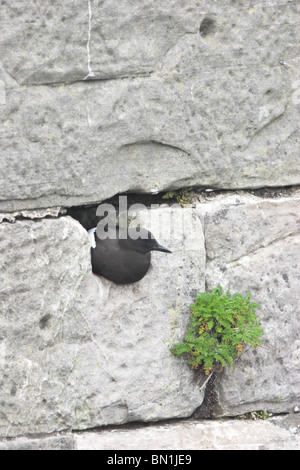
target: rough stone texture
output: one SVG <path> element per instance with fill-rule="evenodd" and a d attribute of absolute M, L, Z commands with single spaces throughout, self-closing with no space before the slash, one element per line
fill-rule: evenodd
<path fill-rule="evenodd" d="M 300 434 L 295 434 L 291 431 L 280 427 L 269 421 L 251 421 L 229 420 L 223 421 L 217 420 L 215 421 L 197 422 L 193 421 L 139 428 L 135 429 L 124 429 L 108 431 L 75 434 L 75 445 L 78 450 L 300 450 Z"/>
<path fill-rule="evenodd" d="M 206 286 L 208 290 L 220 283 L 225 291 L 228 287 L 233 292 L 251 291 L 253 301 L 260 305 L 257 311 L 260 315 L 264 332 L 261 348 L 247 351 L 237 363 L 234 373 L 227 367 L 218 377 L 216 388 L 218 395 L 218 402 L 215 413 L 220 416 L 229 416 L 255 410 L 265 409 L 274 412 L 290 411 L 300 400 L 299 363 L 299 267 L 300 255 L 299 216 L 300 202 L 299 193 L 292 198 L 261 200 L 252 196 L 221 197 L 205 209 L 204 226 L 207 255 L 206 274 Z"/>
<path fill-rule="evenodd" d="M 169 346 L 183 337 L 194 293 L 220 284 L 233 292 L 250 290 L 254 301 L 259 303 L 264 331 L 263 348 L 244 353 L 233 372 L 226 367 L 215 382 L 218 400 L 214 411 L 217 416 L 229 416 L 265 408 L 276 413 L 289 411 L 299 404 L 299 325 L 297 317 L 299 302 L 299 195 L 263 200 L 248 194 L 221 195 L 210 201 L 204 200 L 193 209 L 168 208 L 140 212 L 133 217 L 154 232 L 159 241 L 174 250 L 172 255 L 154 253 L 151 270 L 139 284 L 121 287 L 91 275 L 88 235 L 80 225 L 65 215 L 66 206 L 90 205 L 122 192 L 148 193 L 189 186 L 225 189 L 273 187 L 299 184 L 299 68 L 297 24 L 299 7 L 296 1 L 272 0 L 267 2 L 216 0 L 154 2 L 150 0 L 75 0 L 71 2 L 3 0 L 0 9 L 0 134 L 1 138 L 0 213 L 0 437 L 21 436 L 137 421 L 150 421 L 189 416 L 202 404 L 203 394 L 184 361 L 170 355 Z M 1 441 L 0 448 L 72 447 L 70 435 L 37 440 Z M 275 427 L 269 423 L 249 424 L 264 433 Z M 248 435 L 238 424 L 234 424 L 229 436 Z M 274 446 L 258 438 L 248 446 Z M 226 423 L 204 428 L 226 431 Z"/>
<path fill-rule="evenodd" d="M 218 416 L 228 416 L 263 409 L 275 412 L 287 412 L 299 404 L 299 351 L 297 310 L 299 303 L 299 192 L 291 196 L 272 199 L 262 199 L 249 194 L 220 195 L 190 208 L 166 207 L 131 212 L 131 219 L 152 231 L 160 242 L 172 250 L 173 254 L 153 253 L 151 269 L 143 280 L 133 285 L 119 286 L 91 274 L 89 240 L 85 230 L 69 216 L 0 223 L 0 252 L 1 265 L 0 286 L 1 315 L 0 328 L 0 435 L 4 437 L 53 432 L 69 429 L 85 429 L 101 425 L 126 423 L 134 421 L 150 421 L 189 416 L 202 404 L 204 389 L 200 390 L 184 360 L 171 356 L 169 347 L 183 337 L 189 314 L 188 308 L 196 293 L 220 284 L 233 292 L 250 290 L 254 301 L 260 304 L 259 312 L 264 330 L 263 347 L 245 352 L 232 372 L 230 366 L 217 376 L 216 391 L 218 399 L 213 413 Z"/>
<path fill-rule="evenodd" d="M 10 213 L 12 212 L 4 213 L 0 213 L 0 223 L 4 221 L 9 222 L 14 222 L 19 219 L 40 219 L 48 217 L 56 217 L 67 212 L 67 210 L 62 208 L 56 207 L 51 208 L 35 210 L 26 210 Z"/>
<path fill-rule="evenodd" d="M 297 48 L 297 3 L 292 1 L 251 2 L 209 1 L 185 2 L 178 0 L 157 3 L 150 0 L 111 1 L 31 2 L 25 5 L 19 0 L 1 3 L 0 74 L 1 146 L 1 177 L 0 210 L 7 211 L 84 204 L 100 201 L 120 192 L 148 192 L 193 185 L 221 188 L 242 188 L 299 184 L 299 138 L 297 134 L 299 91 Z"/>
<path fill-rule="evenodd" d="M 0 451 L 7 450 L 11 451 L 12 450 L 40 450 L 74 450 L 74 439 L 72 435 L 59 435 L 43 438 L 21 438 L 17 439 L 7 440 L 0 441 Z"/>
<path fill-rule="evenodd" d="M 153 253 L 151 270 L 141 282 L 126 286 L 118 286 L 106 280 L 95 277 L 91 272 L 89 239 L 86 231 L 73 219 L 64 216 L 57 219 L 25 220 L 0 224 L 0 262 L 1 266 L 0 285 L 1 314 L 0 329 L 0 435 L 6 437 L 45 433 L 74 429 L 84 429 L 107 424 L 120 424 L 132 421 L 153 421 L 169 418 L 189 416 L 202 403 L 204 392 L 193 380 L 193 374 L 186 365 L 172 356 L 169 349 L 171 344 L 183 335 L 188 317 L 188 308 L 196 291 L 204 289 L 205 250 L 201 223 L 193 214 L 185 219 L 184 228 L 176 223 L 176 235 L 170 240 L 169 227 L 173 227 L 182 212 L 180 208 L 166 209 L 139 213 L 139 220 L 155 234 L 159 240 L 173 250 L 172 255 Z"/>

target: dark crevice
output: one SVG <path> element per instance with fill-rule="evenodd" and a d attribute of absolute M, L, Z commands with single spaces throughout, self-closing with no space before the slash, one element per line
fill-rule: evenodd
<path fill-rule="evenodd" d="M 149 208 L 153 205 L 163 205 L 168 206 L 178 203 L 177 196 L 182 190 L 187 191 L 191 204 L 194 205 L 200 202 L 209 201 L 222 194 L 225 195 L 235 194 L 239 196 L 250 194 L 263 199 L 273 199 L 292 196 L 300 189 L 300 185 L 293 185 L 293 186 L 253 188 L 238 189 L 234 190 L 230 189 L 214 189 L 199 187 L 170 188 L 156 194 L 130 192 L 117 194 L 110 198 L 99 202 L 95 204 L 90 204 L 67 207 L 62 207 L 57 211 L 47 213 L 45 209 L 39 209 L 19 211 L 10 213 L 0 212 L 0 223 L 5 222 L 12 223 L 23 220 L 40 221 L 46 218 L 53 219 L 63 217 L 67 215 L 75 219 L 87 230 L 96 226 L 100 218 L 96 216 L 96 210 L 99 205 L 104 203 L 113 205 L 118 212 L 119 204 L 119 196 L 127 196 L 127 208 L 134 204 L 142 204 Z M 164 197 L 168 191 L 174 193 L 172 197 L 164 198 Z M 34 214 L 40 212 L 39 216 Z"/>
<path fill-rule="evenodd" d="M 70 216 L 76 220 L 87 230 L 97 226 L 99 219 L 96 215 L 97 207 L 101 204 L 109 204 L 113 205 L 118 213 L 119 203 L 119 196 L 127 196 L 127 206 L 128 208 L 134 204 L 142 204 L 149 208 L 152 204 L 170 206 L 177 203 L 176 192 L 180 193 L 181 189 L 177 190 L 172 190 L 173 197 L 164 198 L 166 192 L 162 192 L 157 194 L 146 194 L 126 193 L 118 194 L 108 199 L 93 205 L 74 206 L 67 209 L 65 215 Z M 197 204 L 199 198 L 209 201 L 221 194 L 233 194 L 242 195 L 251 194 L 260 198 L 274 198 L 287 197 L 291 196 L 299 190 L 300 186 L 289 186 L 285 187 L 276 187 L 253 189 L 230 190 L 185 188 L 187 191 L 192 205 Z"/>
<path fill-rule="evenodd" d="M 154 428 L 160 426 L 188 423 L 194 421 L 222 421 L 224 422 L 239 419 L 239 415 L 219 417 L 214 417 L 212 416 L 207 418 L 198 416 L 197 414 L 202 405 L 189 417 L 183 418 L 172 418 L 154 421 L 142 422 L 144 421 L 134 421 L 121 424 L 99 425 L 101 426 L 88 427 L 84 429 L 68 428 L 62 429 L 58 431 L 46 433 L 47 432 L 5 437 L 0 437 L 0 442 L 13 442 L 19 439 L 45 439 L 53 437 L 71 437 L 77 434 L 100 433 L 104 431 L 118 431 L 123 430 L 123 431 L 148 428 Z M 295 415 L 296 413 L 280 412 L 278 413 L 272 413 L 272 418 L 281 417 L 287 417 Z"/>
<path fill-rule="evenodd" d="M 128 431 L 138 429 L 153 428 L 161 426 L 171 425 L 199 421 L 199 423 L 207 421 L 221 421 L 226 422 L 240 419 L 240 415 L 226 416 L 219 417 L 213 415 L 213 407 L 214 403 L 210 404 L 211 396 L 207 399 L 206 406 L 206 410 L 208 415 L 212 410 L 212 414 L 208 416 L 201 416 L 200 410 L 204 403 L 189 417 L 173 418 L 151 421 L 133 421 L 120 424 L 114 424 L 102 425 L 84 429 L 78 429 L 74 428 L 71 430 L 72 434 L 82 434 L 92 432 L 98 433 L 110 431 Z M 272 418 L 282 416 L 289 416 L 292 414 L 284 411 L 279 413 L 272 413 Z M 213 387 L 212 383 L 211 387 Z M 213 400 L 215 402 L 214 397 Z"/>
<path fill-rule="evenodd" d="M 168 205 L 175 204 L 173 203 L 177 201 L 174 199 L 164 199 L 163 197 L 166 192 L 153 195 L 149 194 L 144 194 L 126 193 L 118 194 L 106 200 L 100 202 L 96 204 L 84 206 L 74 206 L 67 209 L 66 215 L 70 216 L 76 220 L 87 230 L 96 227 L 100 219 L 96 214 L 97 209 L 99 205 L 104 204 L 111 204 L 116 209 L 116 213 L 118 214 L 119 204 L 119 196 L 126 196 L 127 200 L 127 209 L 134 204 L 142 204 L 150 208 L 152 204 L 161 205 L 163 204 Z"/>
<path fill-rule="evenodd" d="M 99 204 L 95 204 L 97 205 L 85 206 L 77 206 L 71 207 L 67 210 L 66 215 L 67 215 L 78 221 L 86 230 L 90 230 L 92 228 L 96 227 L 99 221 L 99 219 L 96 215 L 97 208 Z"/>
<path fill-rule="evenodd" d="M 218 396 L 215 390 L 215 382 L 216 378 L 214 373 L 206 385 L 204 399 L 202 403 L 196 410 L 193 414 L 190 419 L 198 420 L 205 419 L 210 419 L 214 418 L 214 414 L 215 408 L 218 402 Z"/>

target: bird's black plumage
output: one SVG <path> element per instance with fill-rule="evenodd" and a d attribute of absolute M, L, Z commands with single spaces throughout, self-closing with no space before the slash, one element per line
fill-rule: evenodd
<path fill-rule="evenodd" d="M 142 279 L 146 274 L 149 268 L 151 259 L 151 251 L 171 252 L 170 250 L 159 244 L 149 231 L 141 228 L 137 239 L 133 239 L 135 231 L 127 230 L 127 237 L 123 239 L 119 237 L 119 232 L 118 228 L 112 235 L 116 234 L 116 237 L 112 236 L 102 240 L 97 237 L 96 229 L 91 229 L 89 232 L 92 239 L 91 257 L 93 273 L 100 275 L 118 284 L 128 284 L 136 282 Z"/>

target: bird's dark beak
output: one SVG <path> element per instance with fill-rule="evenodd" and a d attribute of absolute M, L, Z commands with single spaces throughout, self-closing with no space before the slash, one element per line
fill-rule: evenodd
<path fill-rule="evenodd" d="M 155 245 L 152 249 L 152 250 L 157 251 L 165 252 L 170 253 L 172 253 L 172 251 L 165 247 L 159 244 Z"/>

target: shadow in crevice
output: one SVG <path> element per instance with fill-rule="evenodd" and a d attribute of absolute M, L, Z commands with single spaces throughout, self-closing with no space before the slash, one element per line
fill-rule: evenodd
<path fill-rule="evenodd" d="M 96 227 L 99 221 L 99 217 L 96 216 L 96 211 L 99 204 L 95 205 L 89 206 L 77 206 L 71 207 L 67 210 L 66 215 L 68 215 L 79 222 L 86 230 L 90 230 L 92 228 Z"/>
<path fill-rule="evenodd" d="M 120 194 L 116 195 L 109 199 L 103 201 L 99 203 L 91 205 L 75 206 L 68 208 L 65 215 L 69 215 L 76 220 L 87 230 L 96 227 L 101 218 L 96 215 L 97 208 L 102 204 L 111 204 L 115 209 L 117 215 L 119 212 L 119 197 L 126 197 L 127 205 L 127 210 L 131 206 L 135 204 L 141 204 L 145 206 L 150 208 L 152 204 L 155 205 L 160 205 L 164 204 L 166 206 L 177 201 L 172 200 L 168 200 L 163 198 L 164 193 L 159 193 L 155 195 L 145 194 L 134 194 L 128 193 L 126 194 Z"/>
<path fill-rule="evenodd" d="M 206 385 L 204 399 L 201 405 L 198 407 L 190 418 L 192 420 L 210 419 L 214 418 L 214 414 L 215 408 L 218 402 L 218 398 L 215 389 L 215 385 L 216 377 L 214 372 L 212 376 Z"/>

